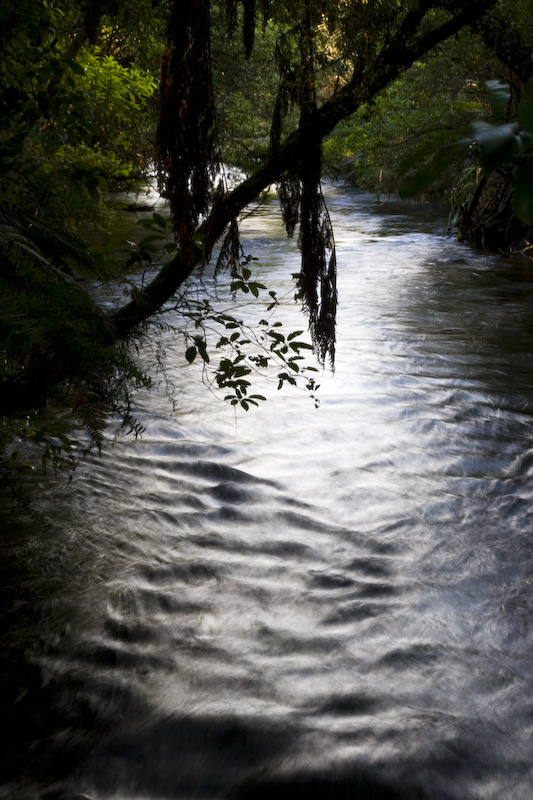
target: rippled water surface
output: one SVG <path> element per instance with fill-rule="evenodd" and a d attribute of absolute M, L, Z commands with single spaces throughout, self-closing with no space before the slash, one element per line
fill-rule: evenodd
<path fill-rule="evenodd" d="M 336 374 L 320 376 L 320 409 L 302 392 L 271 392 L 269 403 L 238 417 L 203 387 L 197 367 L 183 367 L 183 346 L 168 332 L 155 332 L 144 357 L 149 365 L 159 344 L 165 349 L 166 379 L 174 382 L 175 412 L 163 390 L 138 397 L 138 415 L 147 429 L 141 440 L 123 439 L 82 463 L 70 484 L 42 482 L 38 506 L 52 524 L 48 530 L 7 527 L 3 540 L 6 606 L 2 671 L 8 724 L 2 800 L 145 800 L 426 798 L 430 800 L 529 800 L 533 795 L 533 418 L 533 273 L 522 262 L 483 254 L 445 237 L 445 223 L 438 215 L 329 188 L 328 200 L 337 238 L 340 298 Z M 296 245 L 285 240 L 274 201 L 245 222 L 246 249 L 259 259 L 259 273 L 282 296 L 299 264 Z M 283 312 L 287 325 L 302 326 L 299 310 L 290 304 Z"/>

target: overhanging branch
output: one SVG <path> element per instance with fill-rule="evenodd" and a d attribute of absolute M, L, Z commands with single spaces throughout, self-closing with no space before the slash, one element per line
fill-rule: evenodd
<path fill-rule="evenodd" d="M 363 104 L 370 101 L 431 49 L 463 28 L 472 24 L 496 4 L 497 0 L 476 0 L 462 5 L 461 10 L 437 27 L 426 31 L 419 31 L 420 23 L 426 16 L 425 12 L 412 12 L 412 17 L 405 17 L 398 33 L 369 66 L 353 81 L 317 110 L 316 134 L 319 141 L 334 130 L 337 124 L 351 115 Z M 263 191 L 278 181 L 283 173 L 298 159 L 302 146 L 302 133 L 296 129 L 283 143 L 254 173 L 216 203 L 216 213 L 211 212 L 199 228 L 197 240 L 209 234 L 210 242 L 219 239 L 230 222 Z M 124 337 L 136 326 L 150 318 L 168 301 L 202 261 L 204 253 L 199 246 L 188 259 L 180 252 L 160 269 L 156 277 L 143 289 L 137 292 L 125 306 L 112 313 L 110 319 L 118 338 Z M 438 4 L 419 4 L 428 10 Z M 458 4 L 454 2 L 448 6 L 456 8 Z"/>

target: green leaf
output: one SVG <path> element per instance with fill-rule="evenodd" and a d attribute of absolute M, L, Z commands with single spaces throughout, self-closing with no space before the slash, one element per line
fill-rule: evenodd
<path fill-rule="evenodd" d="M 153 219 L 160 228 L 165 229 L 167 224 L 165 219 L 159 214 L 155 211 L 152 215 Z"/>
<path fill-rule="evenodd" d="M 78 75 L 85 76 L 85 68 L 72 58 L 67 58 L 66 61 L 71 71 Z"/>
<path fill-rule="evenodd" d="M 481 164 L 485 172 L 490 172 L 513 158 L 520 151 L 520 141 L 517 135 L 518 123 L 508 123 L 501 125 L 495 125 L 482 121 L 478 121 L 471 124 L 473 138 L 479 149 L 479 156 Z"/>
<path fill-rule="evenodd" d="M 156 234 L 145 237 L 139 242 L 138 247 L 143 253 L 148 252 L 156 252 L 157 248 L 154 246 L 154 242 L 161 240 L 161 237 Z"/>

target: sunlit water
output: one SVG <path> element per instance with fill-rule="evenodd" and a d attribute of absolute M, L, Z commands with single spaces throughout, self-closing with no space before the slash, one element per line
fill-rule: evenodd
<path fill-rule="evenodd" d="M 199 367 L 184 367 L 183 344 L 169 332 L 153 332 L 143 358 L 152 369 L 159 344 L 165 348 L 166 380 L 174 382 L 175 411 L 163 388 L 138 397 L 137 413 L 147 430 L 141 439 L 124 438 L 80 465 L 71 484 L 42 480 L 38 507 L 52 523 L 48 530 L 7 527 L 4 537 L 4 589 L 3 688 L 9 708 L 2 800 L 155 800 L 397 798 L 437 800 L 529 800 L 533 795 L 533 275 L 522 262 L 480 253 L 445 237 L 445 223 L 438 215 L 329 188 L 328 201 L 337 237 L 340 299 L 336 373 L 320 375 L 320 409 L 303 393 L 256 387 L 270 402 L 237 417 L 201 384 Z M 298 269 L 297 246 L 285 240 L 274 201 L 245 223 L 245 249 L 258 258 L 258 273 L 281 295 L 291 292 L 290 274 Z M 289 302 L 281 312 L 288 329 L 304 327 L 298 308 Z"/>

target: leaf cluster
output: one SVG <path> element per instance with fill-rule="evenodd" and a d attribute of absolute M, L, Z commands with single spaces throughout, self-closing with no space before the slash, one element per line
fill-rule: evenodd
<path fill-rule="evenodd" d="M 203 379 L 212 390 L 225 392 L 223 400 L 246 411 L 266 398 L 254 392 L 253 385 L 260 378 L 276 382 L 279 390 L 285 385 L 302 386 L 317 404 L 316 392 L 319 387 L 309 374 L 317 371 L 316 367 L 307 363 L 301 351 L 313 351 L 313 345 L 301 338 L 303 330 L 284 332 L 282 323 L 268 318 L 281 305 L 277 293 L 255 278 L 251 266 L 254 258 L 249 255 L 242 258 L 233 273 L 229 289 L 234 304 L 242 296 L 259 300 L 264 316 L 256 326 L 248 324 L 229 310 L 220 310 L 209 297 L 205 286 L 202 299 L 195 299 L 193 287 L 179 295 L 175 303 L 168 307 L 178 312 L 184 322 L 183 326 L 174 330 L 185 342 L 184 358 L 187 363 L 201 362 Z M 173 256 L 177 246 L 170 238 L 172 220 L 154 211 L 150 217 L 138 222 L 149 233 L 136 243 L 128 242 L 131 249 L 127 262 L 128 270 Z"/>
<path fill-rule="evenodd" d="M 261 376 L 267 380 L 275 380 L 278 390 L 287 384 L 296 387 L 300 386 L 299 377 L 304 378 L 304 387 L 318 406 L 318 401 L 315 394 L 319 387 L 309 373 L 316 372 L 317 368 L 306 363 L 302 351 L 312 351 L 312 345 L 301 338 L 303 329 L 285 333 L 282 322 L 262 317 L 257 326 L 250 326 L 232 313 L 216 310 L 207 298 L 195 302 L 186 296 L 181 298 L 182 315 L 189 325 L 181 332 L 188 344 L 184 355 L 189 365 L 199 358 L 203 363 L 205 380 L 211 388 L 225 391 L 224 400 L 248 412 L 250 406 L 266 399 L 264 395 L 250 392 L 253 382 Z M 263 291 L 269 291 L 265 309 L 267 313 L 278 307 L 280 302 L 274 290 L 268 290 L 264 284 L 254 280 L 249 265 L 252 259 L 249 255 L 241 264 L 241 271 L 232 279 L 231 290 L 234 296 L 238 293 L 249 294 L 258 299 Z M 221 355 L 214 358 L 215 351 L 222 351 Z"/>

